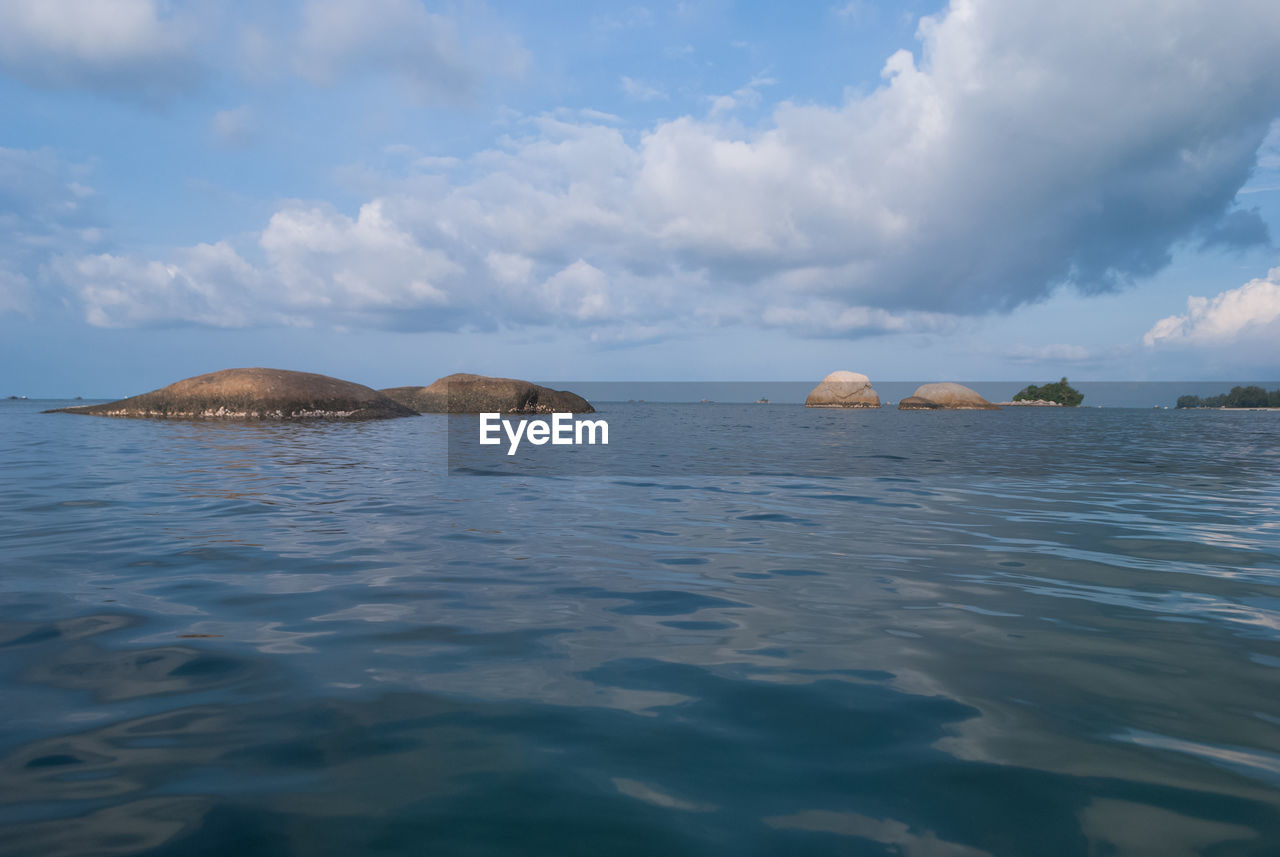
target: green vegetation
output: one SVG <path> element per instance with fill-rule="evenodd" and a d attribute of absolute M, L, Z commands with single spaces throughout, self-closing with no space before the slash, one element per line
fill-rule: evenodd
<path fill-rule="evenodd" d="M 1014 396 L 1012 401 L 1033 401 L 1038 400 L 1056 402 L 1065 406 L 1074 407 L 1080 405 L 1084 398 L 1083 394 L 1068 384 L 1067 378 L 1063 377 L 1059 382 L 1049 383 L 1042 386 L 1029 385 Z"/>
<path fill-rule="evenodd" d="M 1178 397 L 1176 408 L 1263 408 L 1267 407 L 1280 408 L 1280 388 L 1269 392 L 1259 386 L 1235 386 L 1227 393 L 1205 398 L 1189 395 Z"/>

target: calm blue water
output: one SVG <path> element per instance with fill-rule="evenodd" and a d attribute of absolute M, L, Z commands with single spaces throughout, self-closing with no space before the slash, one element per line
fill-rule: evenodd
<path fill-rule="evenodd" d="M 1276 855 L 1280 838 L 1280 414 L 1097 409 L 963 413 L 815 412 L 792 406 L 602 405 L 618 440 L 589 459 L 594 477 L 547 455 L 470 469 L 506 477 L 467 476 L 443 416 L 351 425 L 231 425 L 129 421 L 37 413 L 50 402 L 0 402 L 0 851 L 7 855 L 685 855 Z"/>

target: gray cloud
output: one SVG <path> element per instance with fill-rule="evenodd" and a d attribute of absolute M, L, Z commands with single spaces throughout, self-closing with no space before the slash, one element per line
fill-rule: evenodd
<path fill-rule="evenodd" d="M 1204 231 L 1201 245 L 1202 249 L 1218 247 L 1234 249 L 1270 244 L 1270 235 L 1269 230 L 1258 209 L 1254 208 L 1245 210 L 1236 210 L 1228 212 Z"/>
<path fill-rule="evenodd" d="M 196 22 L 191 18 L 166 13 L 157 0 L 114 0 L 110 3 L 87 0 L 8 0 L 0 5 L 0 68 L 32 85 L 52 89 L 77 89 L 160 105 L 198 85 L 205 74 L 192 52 Z"/>
<path fill-rule="evenodd" d="M 433 13 L 419 0 L 367 0 L 358 4 L 336 0 L 298 0 L 289 10 L 287 29 L 264 23 L 274 17 L 252 8 L 233 39 L 227 30 L 228 20 L 214 3 L 196 2 L 172 5 L 158 0 L 6 0 L 0 4 L 0 70 L 40 88 L 87 91 L 162 108 L 179 95 L 188 94 L 225 69 L 237 67 L 243 77 L 258 84 L 277 80 L 287 68 L 314 84 L 328 86 L 350 76 L 367 73 L 382 74 L 400 80 L 415 101 L 435 103 L 463 103 L 473 98 L 483 83 L 494 77 L 519 77 L 529 61 L 526 49 L 480 4 L 469 4 L 455 15 Z"/>

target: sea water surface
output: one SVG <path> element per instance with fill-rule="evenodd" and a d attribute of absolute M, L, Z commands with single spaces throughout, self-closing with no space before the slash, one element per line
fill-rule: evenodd
<path fill-rule="evenodd" d="M 0 853 L 7 855 L 1005 855 L 1272 855 L 1280 853 L 1280 413 L 1096 409 L 937 413 L 810 411 L 794 405 L 601 404 L 613 432 L 610 447 L 479 461 L 453 441 L 476 430 L 474 420 L 429 416 L 374 423 L 258 425 L 120 420 L 38 412 L 56 402 L 0 402 Z"/>

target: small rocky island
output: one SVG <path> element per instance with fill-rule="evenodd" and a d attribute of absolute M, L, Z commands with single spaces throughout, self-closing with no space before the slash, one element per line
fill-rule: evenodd
<path fill-rule="evenodd" d="M 1059 382 L 1048 383 L 1042 386 L 1029 385 L 1014 395 L 1011 401 L 998 403 L 1001 406 L 1078 407 L 1085 397 L 1081 392 L 1070 386 L 1066 377 L 1062 377 Z"/>
<path fill-rule="evenodd" d="M 46 411 L 103 416 L 145 418 L 244 420 L 361 420 L 413 416 L 415 411 L 366 386 L 318 374 L 266 368 L 229 369 L 189 378 L 151 392 L 104 404 L 68 407 Z"/>
<path fill-rule="evenodd" d="M 912 395 L 899 401 L 898 410 L 999 410 L 998 406 L 990 402 L 970 388 L 953 382 L 921 384 Z"/>
<path fill-rule="evenodd" d="M 457 373 L 439 379 L 425 387 L 399 387 L 383 389 L 381 393 L 417 413 L 474 413 L 491 412 L 511 414 L 592 413 L 596 409 L 583 398 L 571 392 L 554 390 L 523 380 Z"/>
<path fill-rule="evenodd" d="M 880 397 L 871 385 L 868 377 L 864 374 L 843 370 L 839 370 L 829 374 L 809 393 L 805 401 L 805 408 L 833 408 L 848 409 L 881 408 Z"/>

